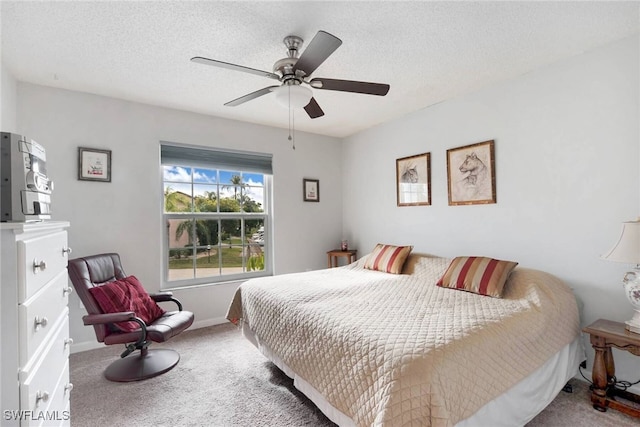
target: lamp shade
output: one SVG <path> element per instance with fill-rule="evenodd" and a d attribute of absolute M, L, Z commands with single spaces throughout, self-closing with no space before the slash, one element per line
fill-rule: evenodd
<path fill-rule="evenodd" d="M 617 242 L 614 246 L 608 253 L 604 254 L 601 258 L 611 261 L 621 262 L 631 264 L 640 264 L 640 220 L 636 221 L 623 222 L 622 232 Z"/>
<path fill-rule="evenodd" d="M 311 90 L 309 88 L 298 85 L 284 85 L 273 89 L 278 103 L 287 108 L 291 107 L 294 108 L 302 108 L 308 105 L 313 95 Z"/>

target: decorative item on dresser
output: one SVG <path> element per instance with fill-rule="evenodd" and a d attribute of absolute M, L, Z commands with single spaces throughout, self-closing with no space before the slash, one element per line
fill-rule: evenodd
<path fill-rule="evenodd" d="M 0 224 L 2 252 L 1 267 L 0 308 L 0 340 L 2 347 L 0 370 L 1 385 L 0 406 L 3 413 L 3 426 L 34 426 L 47 425 L 70 426 L 69 397 L 73 387 L 69 380 L 69 368 L 68 357 L 72 341 L 69 336 L 68 313 L 68 296 L 70 292 L 66 267 L 71 250 L 67 245 L 67 234 L 68 222 L 48 221 L 44 222 L 20 222 Z"/>
<path fill-rule="evenodd" d="M 608 253 L 601 257 L 606 260 L 620 262 L 630 264 L 635 264 L 635 268 L 625 274 L 622 282 L 626 296 L 633 307 L 635 311 L 633 318 L 625 322 L 626 328 L 632 332 L 640 334 L 640 220 L 623 222 L 623 229 L 618 241 Z"/>

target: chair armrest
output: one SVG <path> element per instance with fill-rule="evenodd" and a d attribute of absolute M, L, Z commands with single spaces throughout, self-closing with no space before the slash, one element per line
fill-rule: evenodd
<path fill-rule="evenodd" d="M 183 309 L 182 305 L 179 300 L 175 299 L 172 292 L 167 291 L 165 292 L 150 294 L 148 295 L 156 302 L 160 302 L 173 301 L 178 307 L 178 311 L 182 311 Z"/>
<path fill-rule="evenodd" d="M 153 293 L 149 293 L 149 296 L 157 302 L 159 301 L 163 301 L 170 300 L 170 299 L 173 295 L 174 294 L 170 291 L 162 291 L 164 292 Z"/>
<path fill-rule="evenodd" d="M 103 324 L 126 321 L 134 321 L 140 325 L 140 335 L 135 343 L 126 345 L 126 350 L 121 354 L 121 358 L 124 358 L 137 349 L 142 348 L 147 346 L 147 328 L 145 322 L 141 319 L 135 316 L 135 312 L 121 312 L 117 313 L 91 314 L 83 316 L 84 325 L 90 325 Z"/>
<path fill-rule="evenodd" d="M 135 313 L 131 311 L 131 312 L 108 313 L 104 314 L 91 314 L 83 316 L 84 325 L 91 325 L 111 323 L 127 321 L 136 321 Z"/>

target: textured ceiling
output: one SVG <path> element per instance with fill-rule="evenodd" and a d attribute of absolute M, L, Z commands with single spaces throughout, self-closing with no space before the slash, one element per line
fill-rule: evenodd
<path fill-rule="evenodd" d="M 344 43 L 311 76 L 388 83 L 392 87 L 386 97 L 380 97 L 314 89 L 314 95 L 326 116 L 312 120 L 300 109 L 295 116 L 295 129 L 341 138 L 411 112 L 486 86 L 498 81 L 513 78 L 549 63 L 637 33 L 640 27 L 639 2 L 336 2 L 213 2 L 209 1 L 115 2 L 51 2 L 1 1 L 2 61 L 18 80 L 284 128 L 288 127 L 288 112 L 277 104 L 273 93 L 236 107 L 224 107 L 225 102 L 278 82 L 263 77 L 189 62 L 190 57 L 202 56 L 271 72 L 274 62 L 287 54 L 282 39 L 290 33 L 302 37 L 307 45 L 319 29 L 338 36 Z"/>

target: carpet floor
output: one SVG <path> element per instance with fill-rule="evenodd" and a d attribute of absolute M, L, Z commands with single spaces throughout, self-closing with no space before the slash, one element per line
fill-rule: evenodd
<path fill-rule="evenodd" d="M 140 382 L 118 383 L 107 381 L 102 374 L 106 366 L 120 356 L 121 346 L 111 346 L 75 354 L 70 356 L 71 380 L 74 386 L 71 396 L 71 427 L 109 427 L 120 425 L 139 427 L 182 426 L 240 427 L 281 426 L 335 427 L 303 394 L 293 387 L 293 381 L 287 377 L 246 340 L 232 324 L 226 324 L 183 332 L 165 345 L 155 344 L 150 348 L 172 348 L 180 353 L 181 359 L 178 365 L 166 374 Z M 551 426 L 610 427 L 640 426 L 640 420 L 612 410 L 602 413 L 592 409 L 589 399 L 588 383 L 573 379 L 573 393 L 562 392 L 546 409 L 526 426 L 531 427 Z"/>

